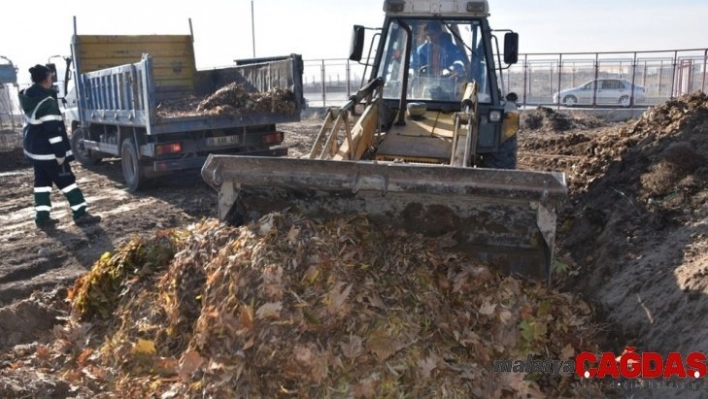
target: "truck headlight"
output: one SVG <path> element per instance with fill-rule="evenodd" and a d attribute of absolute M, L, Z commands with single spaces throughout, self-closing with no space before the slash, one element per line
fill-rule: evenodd
<path fill-rule="evenodd" d="M 490 122 L 499 122 L 501 119 L 501 112 L 497 110 L 494 110 L 489 113 L 489 118 Z"/>

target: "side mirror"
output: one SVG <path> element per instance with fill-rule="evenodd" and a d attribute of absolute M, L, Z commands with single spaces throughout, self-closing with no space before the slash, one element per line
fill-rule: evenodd
<path fill-rule="evenodd" d="M 518 55 L 519 37 L 518 33 L 509 32 L 504 35 L 504 62 L 509 65 L 514 64 L 518 62 Z"/>
<path fill-rule="evenodd" d="M 354 25 L 351 45 L 349 59 L 353 61 L 360 61 L 362 57 L 364 45 L 365 33 L 365 28 L 360 25 Z"/>

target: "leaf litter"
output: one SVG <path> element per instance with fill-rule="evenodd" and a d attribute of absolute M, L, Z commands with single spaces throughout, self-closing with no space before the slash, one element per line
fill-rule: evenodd
<path fill-rule="evenodd" d="M 464 397 L 577 396 L 591 388 L 577 384 L 558 384 L 558 376 L 538 375 L 531 381 L 522 374 L 494 374 L 492 366 L 494 359 L 524 359 L 531 353 L 542 359 L 568 357 L 579 351 L 598 349 L 592 339 L 597 332 L 590 307 L 572 295 L 556 293 L 538 283 L 498 275 L 485 266 L 443 249 L 446 238 L 426 238 L 401 231 L 376 229 L 365 217 L 317 222 L 289 213 L 273 213 L 248 226 L 230 227 L 210 218 L 182 229 L 168 230 L 149 238 L 135 238 L 111 255 L 104 256 L 69 290 L 70 318 L 55 330 L 56 340 L 39 355 L 28 355 L 21 360 L 26 367 L 51 364 L 52 370 L 73 386 L 89 389 L 93 398 L 181 397 L 186 398 L 273 397 L 359 398 L 404 396 L 419 397 Z"/>

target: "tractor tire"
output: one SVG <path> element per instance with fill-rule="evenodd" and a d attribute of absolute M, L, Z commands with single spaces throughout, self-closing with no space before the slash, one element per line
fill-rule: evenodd
<path fill-rule="evenodd" d="M 72 129 L 70 142 L 71 146 L 71 149 L 75 159 L 78 160 L 81 165 L 85 167 L 95 166 L 101 162 L 103 158 L 93 151 L 85 149 L 81 141 L 87 137 L 87 130 L 80 128 Z"/>
<path fill-rule="evenodd" d="M 148 186 L 149 180 L 145 175 L 142 164 L 139 159 L 137 146 L 132 138 L 127 138 L 122 142 L 121 149 L 121 162 L 124 179 L 129 192 L 136 192 L 141 190 Z"/>
<path fill-rule="evenodd" d="M 503 169 L 517 169 L 517 160 L 518 146 L 517 135 L 515 135 L 502 143 L 498 152 L 483 155 L 481 166 L 482 168 Z"/>

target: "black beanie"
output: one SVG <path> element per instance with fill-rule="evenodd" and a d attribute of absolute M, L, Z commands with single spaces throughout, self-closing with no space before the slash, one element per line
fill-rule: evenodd
<path fill-rule="evenodd" d="M 49 76 L 51 72 L 49 68 L 43 65 L 38 64 L 28 70 L 31 74 L 31 78 L 34 83 L 39 83 L 45 80 Z"/>

